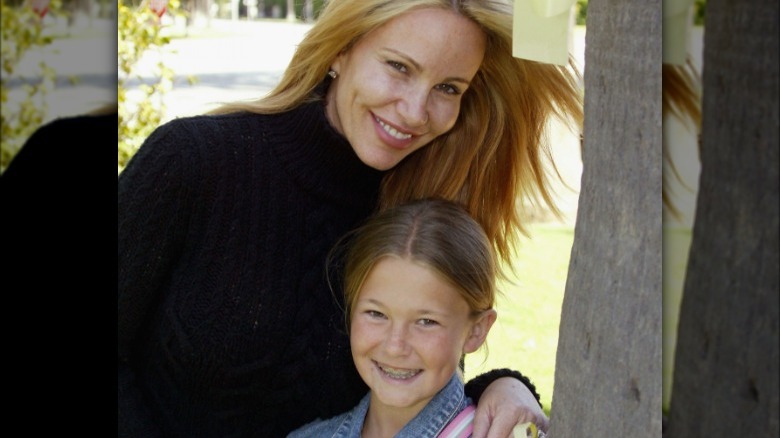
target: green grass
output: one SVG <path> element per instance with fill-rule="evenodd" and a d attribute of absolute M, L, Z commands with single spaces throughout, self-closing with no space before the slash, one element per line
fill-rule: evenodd
<path fill-rule="evenodd" d="M 504 282 L 498 283 L 502 294 L 497 301 L 498 318 L 489 335 L 487 353 L 480 351 L 467 356 L 465 374 L 467 380 L 481 373 L 497 368 L 508 368 L 520 371 L 531 379 L 540 395 L 544 410 L 549 417 L 553 391 L 556 352 L 561 309 L 574 233 L 573 228 L 559 225 L 536 224 L 529 228 L 530 238 L 521 238 L 514 262 L 515 279 L 510 283 Z"/>
<path fill-rule="evenodd" d="M 554 383 L 555 362 L 561 309 L 574 233 L 573 228 L 555 225 L 537 224 L 530 228 L 531 238 L 521 240 L 514 266 L 516 275 L 515 284 L 499 283 L 504 295 L 499 297 L 497 305 L 498 318 L 488 337 L 487 358 L 483 350 L 466 357 L 466 379 L 496 368 L 510 368 L 526 374 L 536 386 L 546 413 L 550 414 Z M 681 294 L 692 236 L 690 227 L 668 227 L 664 229 L 663 328 L 663 408 L 668 409 L 673 371 L 673 359 Z"/>
<path fill-rule="evenodd" d="M 669 408 L 673 378 L 673 367 L 680 307 L 692 236 L 692 230 L 688 227 L 664 227 L 663 234 L 663 333 L 663 366 L 662 370 L 663 388 L 662 407 L 666 412 Z"/>

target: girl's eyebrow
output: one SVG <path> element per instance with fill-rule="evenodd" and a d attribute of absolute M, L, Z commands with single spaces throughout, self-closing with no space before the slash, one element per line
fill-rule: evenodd
<path fill-rule="evenodd" d="M 416 311 L 418 316 L 435 316 L 442 317 L 447 315 L 447 312 L 440 311 L 427 309 L 421 309 Z M 381 302 L 373 298 L 369 298 L 365 299 L 359 299 L 357 303 L 363 303 L 368 304 L 379 307 L 383 307 L 385 305 Z"/>
<path fill-rule="evenodd" d="M 407 55 L 401 52 L 394 49 L 385 47 L 384 50 L 390 52 L 399 57 L 403 58 L 404 61 L 412 65 L 418 71 L 422 70 L 421 65 L 413 59 Z M 443 82 L 459 82 L 463 84 L 467 87 L 470 85 L 470 81 L 463 78 L 457 77 L 449 77 L 445 78 Z"/>
<path fill-rule="evenodd" d="M 370 304 L 376 306 L 383 306 L 383 303 L 373 298 L 369 298 L 365 299 L 358 299 L 358 303 L 361 303 L 359 302 Z"/>

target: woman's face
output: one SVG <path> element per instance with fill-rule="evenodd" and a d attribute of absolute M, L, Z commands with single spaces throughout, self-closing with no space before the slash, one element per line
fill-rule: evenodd
<path fill-rule="evenodd" d="M 452 128 L 458 118 L 462 96 L 480 67 L 485 51 L 485 35 L 474 22 L 450 10 L 427 8 L 413 11 L 393 19 L 365 36 L 349 49 L 338 56 L 331 67 L 339 74 L 328 91 L 326 112 L 329 120 L 336 130 L 346 137 L 363 163 L 378 170 L 387 170 L 398 164 L 402 159 Z"/>

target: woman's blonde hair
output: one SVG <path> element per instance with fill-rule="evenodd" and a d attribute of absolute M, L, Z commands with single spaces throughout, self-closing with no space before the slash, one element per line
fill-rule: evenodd
<path fill-rule="evenodd" d="M 692 61 L 689 56 L 684 65 L 662 64 L 662 112 L 667 113 L 679 119 L 680 121 L 690 123 L 698 133 L 701 123 L 701 79 Z"/>
<path fill-rule="evenodd" d="M 676 118 L 681 122 L 691 127 L 698 138 L 701 128 L 701 84 L 700 77 L 689 55 L 684 65 L 662 64 L 662 113 Z M 665 167 L 670 172 L 664 171 L 662 179 L 662 199 L 663 205 L 669 213 L 676 217 L 680 217 L 680 212 L 672 200 L 670 189 L 673 178 L 684 184 L 684 180 L 671 157 L 673 156 L 670 149 L 676 145 L 670 144 L 668 137 L 664 136 L 663 147 L 663 156 Z M 700 150 L 700 144 L 697 140 L 697 146 Z"/>
<path fill-rule="evenodd" d="M 299 45 L 279 84 L 265 97 L 255 101 L 230 104 L 217 109 L 213 113 L 244 111 L 271 113 L 285 111 L 317 98 L 313 92 L 323 81 L 332 63 L 341 52 L 350 48 L 363 36 L 399 15 L 421 8 L 439 8 L 452 10 L 474 21 L 486 33 L 487 43 L 483 63 L 463 98 L 459 118 L 452 130 L 440 136 L 387 172 L 383 180 L 379 205 L 380 210 L 420 198 L 437 197 L 456 201 L 464 205 L 482 226 L 501 257 L 508 258 L 511 254 L 516 231 L 526 232 L 522 220 L 526 206 L 545 204 L 554 214 L 559 212 L 553 200 L 545 164 L 547 159 L 559 178 L 543 135 L 551 115 L 580 128 L 583 119 L 582 108 L 581 77 L 571 59 L 567 67 L 519 59 L 512 56 L 512 0 L 330 0 L 313 26 Z"/>
<path fill-rule="evenodd" d="M 438 199 L 424 199 L 387 209 L 374 216 L 341 243 L 347 247 L 343 262 L 343 285 L 347 323 L 351 319 L 360 290 L 371 270 L 384 257 L 397 257 L 427 267 L 454 286 L 468 304 L 473 318 L 494 307 L 496 292 L 496 261 L 491 243 L 481 227 L 464 208 L 452 202 Z"/>

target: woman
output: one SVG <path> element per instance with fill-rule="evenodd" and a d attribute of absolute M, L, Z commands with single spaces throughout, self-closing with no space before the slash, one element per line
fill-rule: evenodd
<path fill-rule="evenodd" d="M 226 106 L 214 114 L 172 121 L 152 133 L 119 178 L 119 329 L 119 430 L 121 436 L 281 436 L 316 418 L 328 418 L 355 405 L 367 391 L 351 361 L 348 336 L 341 328 L 342 314 L 324 278 L 326 254 L 334 243 L 375 211 L 413 199 L 433 196 L 459 201 L 479 220 L 500 255 L 508 258 L 522 201 L 542 199 L 552 205 L 544 177 L 542 129 L 551 114 L 567 114 L 582 120 L 577 78 L 564 68 L 514 59 L 511 55 L 511 1 L 390 0 L 331 0 L 298 48 L 278 87 L 260 101 Z M 535 421 L 545 430 L 548 422 L 532 394 L 533 385 L 518 373 L 497 370 L 467 383 L 466 393 L 479 404 L 473 436 L 507 436 L 517 422 Z"/>

